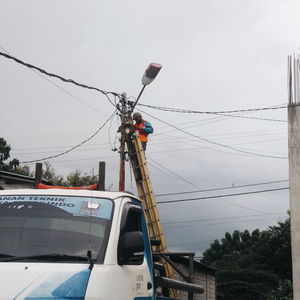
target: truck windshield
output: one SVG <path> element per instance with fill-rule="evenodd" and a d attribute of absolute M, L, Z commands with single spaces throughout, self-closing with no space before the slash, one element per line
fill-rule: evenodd
<path fill-rule="evenodd" d="M 103 263 L 110 227 L 112 217 L 113 203 L 110 199 L 68 196 L 39 196 L 35 195 L 17 196 L 0 196 L 0 261 L 5 261 L 7 258 L 25 261 L 47 260 L 52 262 L 59 261 L 65 262 L 70 261 L 86 262 L 85 258 L 95 260 L 99 263 Z"/>

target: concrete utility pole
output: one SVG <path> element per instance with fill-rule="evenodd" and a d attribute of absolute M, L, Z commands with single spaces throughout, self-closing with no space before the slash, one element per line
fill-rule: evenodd
<path fill-rule="evenodd" d="M 142 84 L 143 86 L 135 102 L 131 104 L 127 101 L 125 92 L 121 95 L 120 104 L 119 111 L 120 109 L 121 126 L 119 127 L 119 131 L 121 134 L 120 149 L 119 147 L 120 159 L 119 182 L 119 191 L 125 191 L 125 150 L 126 136 L 129 132 L 125 133 L 127 121 L 131 120 L 131 115 L 143 92 L 146 86 L 150 84 L 156 77 L 162 67 L 161 64 L 151 63 L 146 70 L 142 78 Z"/>
<path fill-rule="evenodd" d="M 289 95 L 288 118 L 288 138 L 289 160 L 289 174 L 290 196 L 291 232 L 292 260 L 293 282 L 293 296 L 295 300 L 300 299 L 300 94 L 299 69 L 300 63 L 299 56 L 288 56 L 288 89 Z"/>

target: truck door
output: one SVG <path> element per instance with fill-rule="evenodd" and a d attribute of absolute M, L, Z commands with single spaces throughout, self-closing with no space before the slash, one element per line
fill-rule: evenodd
<path fill-rule="evenodd" d="M 120 227 L 120 233 L 118 245 L 118 263 L 121 268 L 121 279 L 122 285 L 125 284 L 124 289 L 130 287 L 128 298 L 124 296 L 119 299 L 154 299 L 153 269 L 152 262 L 149 239 L 145 220 L 141 204 L 126 203 L 123 210 Z"/>

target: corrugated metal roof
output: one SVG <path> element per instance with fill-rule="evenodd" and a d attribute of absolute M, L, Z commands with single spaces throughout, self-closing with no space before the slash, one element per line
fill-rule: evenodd
<path fill-rule="evenodd" d="M 33 183 L 34 185 L 35 179 L 35 178 L 30 176 L 22 175 L 14 173 L 3 171 L 0 170 L 0 179 L 3 178 L 1 179 L 13 180 L 25 183 Z M 51 183 L 47 181 L 43 180 L 42 179 L 42 183 L 46 184 L 51 185 Z"/>

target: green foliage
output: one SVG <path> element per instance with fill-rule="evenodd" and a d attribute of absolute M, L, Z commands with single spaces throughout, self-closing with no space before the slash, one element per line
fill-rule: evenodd
<path fill-rule="evenodd" d="M 66 181 L 62 175 L 57 175 L 55 170 L 49 162 L 45 162 L 43 170 L 42 179 L 43 179 L 49 182 L 53 185 L 62 186 L 82 186 L 94 184 L 98 182 L 98 177 L 93 174 L 90 175 L 86 173 L 82 175 L 80 169 L 73 172 L 68 175 Z M 13 159 L 9 162 L 5 162 L 10 158 L 10 153 L 11 147 L 4 138 L 0 138 L 0 170 L 14 173 L 29 176 L 34 176 L 34 173 L 30 170 L 29 166 L 19 166 L 19 159 Z"/>
<path fill-rule="evenodd" d="M 80 170 L 76 170 L 75 172 L 70 173 L 67 177 L 67 183 L 66 181 L 67 186 L 83 186 L 95 184 L 98 182 L 98 177 L 92 174 L 93 175 L 89 175 L 86 173 L 83 175 L 81 175 L 81 171 Z"/>
<path fill-rule="evenodd" d="M 10 156 L 10 152 L 11 148 L 9 144 L 8 144 L 4 138 L 0 138 L 0 166 L 1 168 L 4 164 L 4 160 L 5 162 Z"/>
<path fill-rule="evenodd" d="M 8 172 L 11 172 L 23 175 L 31 176 L 32 174 L 30 171 L 28 166 L 20 166 L 19 164 L 19 160 L 17 159 L 13 159 L 8 162 L 6 162 L 10 157 L 10 153 L 11 147 L 4 138 L 0 138 L 0 170 Z"/>
<path fill-rule="evenodd" d="M 236 230 L 231 234 L 227 232 L 220 243 L 217 239 L 212 243 L 210 248 L 205 251 L 203 255 L 202 263 L 209 265 L 218 269 L 217 275 L 217 287 L 218 299 L 265 299 L 273 291 L 274 296 L 276 291 L 280 286 L 280 282 L 292 281 L 291 266 L 290 225 L 290 221 L 288 218 L 285 222 L 280 222 L 275 226 L 270 226 L 267 230 L 261 231 L 258 228 L 251 233 L 247 230 L 243 231 Z"/>
<path fill-rule="evenodd" d="M 267 297 L 266 300 L 291 300 L 293 299 L 292 286 L 292 282 L 289 280 L 280 280 L 278 285 L 277 289 L 273 290 Z"/>
<path fill-rule="evenodd" d="M 218 285 L 218 299 L 255 299 L 259 300 L 261 299 L 265 299 L 265 295 L 269 292 L 270 287 L 275 288 L 278 280 L 278 277 L 274 274 L 263 271 L 258 271 L 250 270 L 244 269 L 246 270 L 226 271 L 220 271 L 218 275 L 218 279 L 220 282 Z"/>
<path fill-rule="evenodd" d="M 50 182 L 53 185 L 62 186 L 66 186 L 66 182 L 64 180 L 63 176 L 57 175 L 55 170 L 48 161 L 44 165 L 43 171 L 42 178 L 43 179 Z"/>
<path fill-rule="evenodd" d="M 46 161 L 42 177 L 45 180 L 49 181 L 52 185 L 63 186 L 73 187 L 80 186 L 84 186 L 94 184 L 98 182 L 98 177 L 94 175 L 88 175 L 86 172 L 82 175 L 80 170 L 75 170 L 77 171 L 72 172 L 68 175 L 66 181 L 63 176 L 57 175 L 55 170 L 48 161 L 47 163 Z"/>

